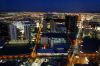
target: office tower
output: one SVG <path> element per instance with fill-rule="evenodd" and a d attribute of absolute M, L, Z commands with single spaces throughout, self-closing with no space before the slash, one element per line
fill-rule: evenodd
<path fill-rule="evenodd" d="M 17 40 L 17 29 L 15 25 L 11 24 L 9 25 L 9 29 L 10 33 L 9 31 L 10 35 L 11 40 Z"/>
<path fill-rule="evenodd" d="M 0 39 L 3 40 L 9 40 L 9 31 L 8 30 L 9 24 L 5 22 L 0 22 Z"/>
<path fill-rule="evenodd" d="M 77 26 L 77 24 L 78 16 L 74 15 L 76 16 L 72 15 L 66 15 L 65 18 L 65 23 L 67 30 L 69 30 L 71 32 L 75 31 L 75 30 Z"/>
<path fill-rule="evenodd" d="M 47 32 L 47 21 L 44 21 L 43 24 L 43 32 Z"/>
<path fill-rule="evenodd" d="M 24 27 L 24 31 L 25 39 L 28 40 L 30 39 L 30 25 L 29 24 L 25 24 Z"/>
<path fill-rule="evenodd" d="M 55 23 L 53 19 L 51 20 L 50 20 L 51 32 L 55 32 Z"/>
<path fill-rule="evenodd" d="M 65 18 L 66 31 L 66 33 L 70 36 L 70 40 L 71 38 L 72 40 L 76 38 L 77 30 L 78 32 L 77 26 L 78 16 L 74 15 L 66 15 Z"/>
<path fill-rule="evenodd" d="M 55 24 L 53 16 L 53 14 L 46 14 L 45 21 L 43 24 L 43 31 L 46 32 L 47 32 L 48 29 L 50 32 L 55 32 Z M 49 28 L 47 27 L 50 26 Z"/>

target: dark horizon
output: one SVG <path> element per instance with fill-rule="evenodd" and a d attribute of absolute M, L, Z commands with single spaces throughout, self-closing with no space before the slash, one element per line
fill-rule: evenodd
<path fill-rule="evenodd" d="M 99 8 L 100 4 L 100 0 L 0 0 L 0 12 L 77 12 L 75 13 L 79 12 L 83 12 L 81 13 L 87 12 L 94 13 L 98 12 L 96 13 L 100 13 L 100 6 Z"/>

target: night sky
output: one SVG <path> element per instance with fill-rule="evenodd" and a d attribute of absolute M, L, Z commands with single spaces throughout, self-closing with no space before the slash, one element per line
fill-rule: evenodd
<path fill-rule="evenodd" d="M 100 12 L 100 0 L 0 0 L 0 11 L 3 12 L 7 11 L 10 12 L 8 11 L 12 12 L 15 11 L 13 12 L 20 11 L 31 11 L 46 12 L 57 12 L 55 11 L 60 12 Z"/>

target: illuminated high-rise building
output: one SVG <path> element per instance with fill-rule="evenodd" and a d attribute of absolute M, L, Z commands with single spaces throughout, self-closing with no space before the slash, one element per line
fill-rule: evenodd
<path fill-rule="evenodd" d="M 11 24 L 9 26 L 9 31 L 11 32 L 9 32 L 11 40 L 17 40 L 17 27 L 15 25 Z"/>

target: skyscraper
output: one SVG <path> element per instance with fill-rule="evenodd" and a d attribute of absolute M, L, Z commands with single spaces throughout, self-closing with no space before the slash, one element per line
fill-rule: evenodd
<path fill-rule="evenodd" d="M 24 27 L 24 31 L 25 39 L 28 40 L 30 39 L 30 24 L 25 24 Z"/>
<path fill-rule="evenodd" d="M 17 29 L 15 25 L 11 24 L 9 26 L 9 31 L 11 32 L 9 32 L 11 40 L 17 40 Z"/>
<path fill-rule="evenodd" d="M 69 36 L 71 40 L 72 38 L 72 40 L 76 38 L 77 30 L 78 32 L 77 26 L 78 16 L 76 15 L 66 15 L 65 18 L 66 31 L 66 32 Z"/>
<path fill-rule="evenodd" d="M 9 28 L 9 23 L 4 22 L 0 22 L 0 40 L 5 41 L 5 40 L 9 40 L 9 33 L 8 26 Z"/>

